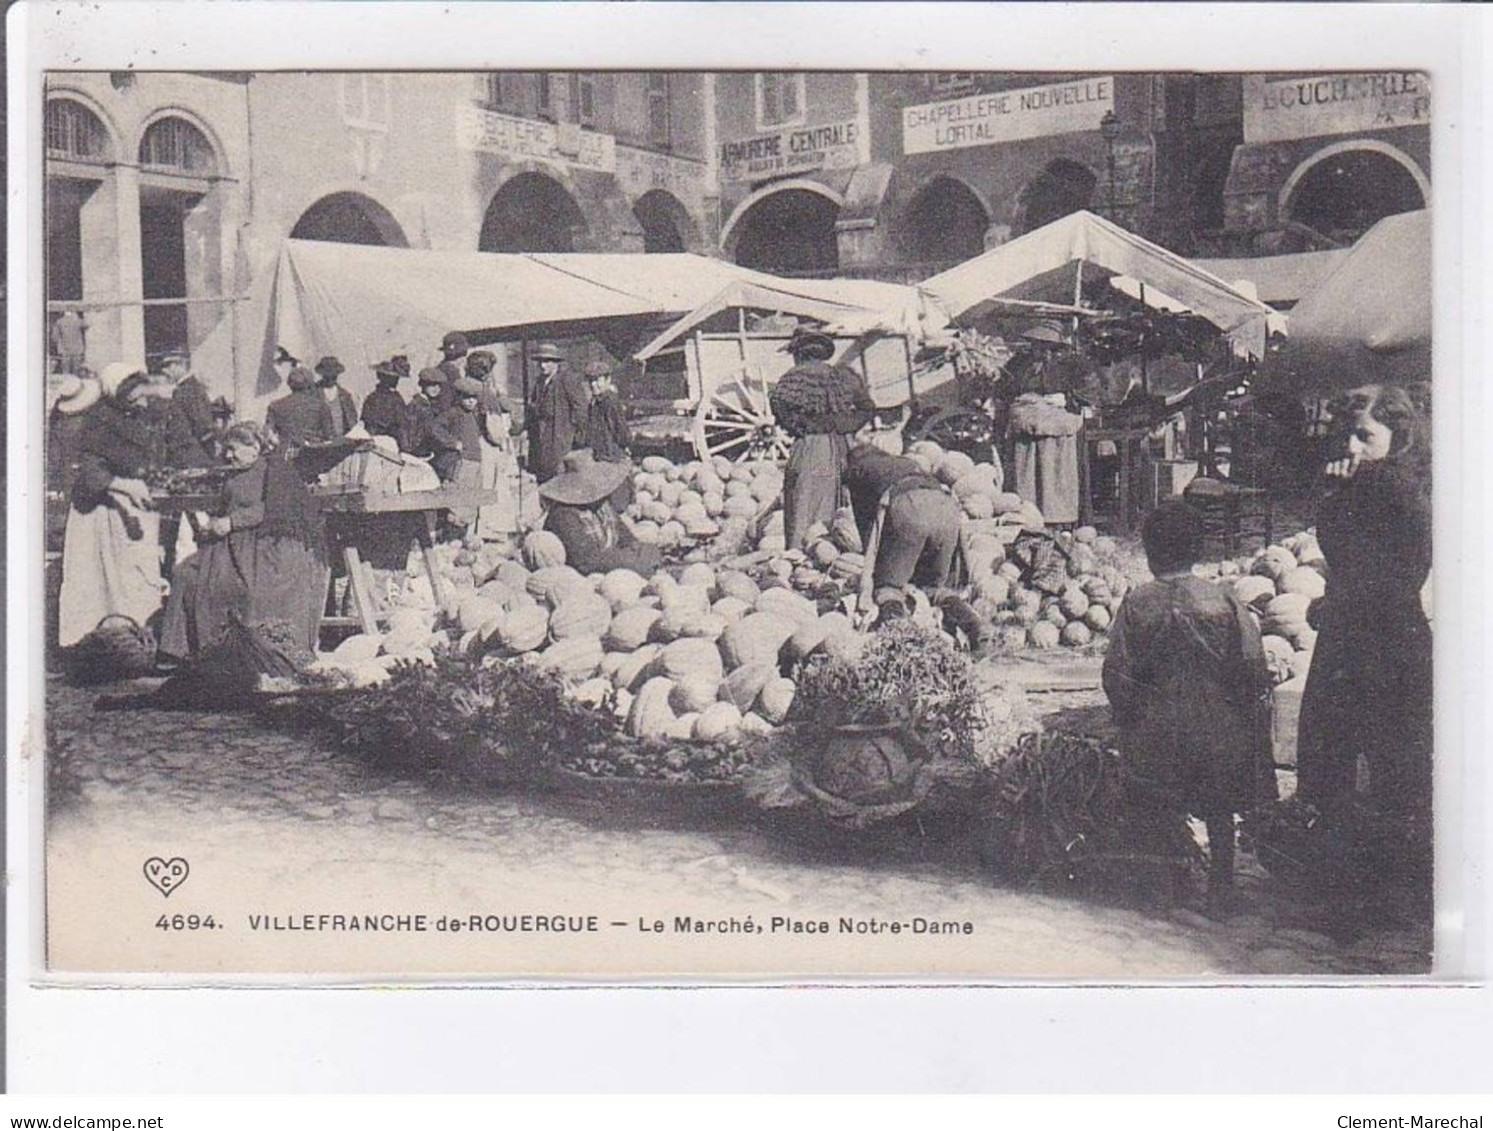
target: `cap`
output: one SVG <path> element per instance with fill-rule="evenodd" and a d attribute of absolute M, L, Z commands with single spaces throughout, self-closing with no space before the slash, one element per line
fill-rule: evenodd
<path fill-rule="evenodd" d="M 481 396 L 484 391 L 484 386 L 481 381 L 467 376 L 457 378 L 452 384 L 452 388 L 459 397 L 465 397 L 469 396 L 476 397 Z"/>
<path fill-rule="evenodd" d="M 418 384 L 423 387 L 429 385 L 437 385 L 444 386 L 446 382 L 445 374 L 437 367 L 428 367 L 421 370 L 418 376 Z"/>
<path fill-rule="evenodd" d="M 442 352 L 451 352 L 466 353 L 470 348 L 467 338 L 462 332 L 452 331 L 444 335 L 441 344 Z"/>

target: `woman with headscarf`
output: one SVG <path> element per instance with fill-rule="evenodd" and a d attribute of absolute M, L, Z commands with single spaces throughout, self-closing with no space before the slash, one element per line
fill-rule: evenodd
<path fill-rule="evenodd" d="M 830 364 L 835 349 L 834 340 L 822 332 L 798 329 L 785 348 L 796 361 L 770 391 L 770 404 L 776 420 L 794 439 L 784 477 L 783 498 L 786 546 L 790 549 L 802 548 L 805 532 L 816 523 L 830 524 L 839 506 L 850 441 L 873 409 L 864 382 L 844 367 Z"/>
<path fill-rule="evenodd" d="M 585 575 L 625 567 L 646 576 L 658 568 L 662 559 L 657 547 L 638 542 L 620 521 L 609 499 L 629 473 L 627 465 L 596 461 L 588 449 L 578 449 L 564 455 L 560 473 L 541 485 L 538 491 L 547 508 L 544 528 L 557 536 L 566 549 L 566 563 Z"/>
<path fill-rule="evenodd" d="M 237 424 L 224 433 L 224 454 L 234 469 L 202 534 L 202 550 L 179 565 L 162 621 L 160 653 L 167 662 L 191 657 L 215 643 L 234 618 L 249 626 L 276 625 L 305 650 L 314 651 L 328 582 L 322 520 L 317 504 L 284 449 L 268 450 L 260 431 L 251 424 Z"/>
<path fill-rule="evenodd" d="M 122 615 L 143 626 L 158 612 L 163 595 L 159 517 L 151 507 L 151 494 L 144 477 L 148 469 L 162 465 L 163 439 L 148 410 L 151 387 L 143 366 L 117 362 L 105 366 L 99 378 L 101 398 L 90 410 L 78 441 L 76 474 L 64 539 L 63 576 L 59 604 L 59 645 L 70 648 L 92 632 L 106 617 Z"/>

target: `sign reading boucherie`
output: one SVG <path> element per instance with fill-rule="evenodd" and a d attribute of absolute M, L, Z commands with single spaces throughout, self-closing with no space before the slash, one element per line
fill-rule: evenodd
<path fill-rule="evenodd" d="M 859 160 L 859 122 L 851 120 L 832 124 L 799 127 L 777 133 L 724 142 L 720 147 L 719 173 L 723 180 L 750 181 L 790 173 L 855 167 Z"/>
<path fill-rule="evenodd" d="M 1097 129 L 1104 114 L 1114 108 L 1114 84 L 1111 75 L 1049 85 L 975 95 L 947 101 L 903 107 L 903 149 L 908 155 L 949 150 Z"/>
<path fill-rule="evenodd" d="M 1411 125 L 1430 125 L 1430 78 L 1419 72 L 1372 73 L 1321 75 L 1275 79 L 1248 75 L 1244 82 L 1244 137 L 1247 144 L 1349 133 Z"/>
<path fill-rule="evenodd" d="M 509 116 L 473 105 L 458 105 L 456 115 L 456 143 L 460 149 L 552 162 L 569 166 L 609 173 L 616 170 L 615 141 L 611 135 L 573 128 L 563 131 L 553 123 Z"/>

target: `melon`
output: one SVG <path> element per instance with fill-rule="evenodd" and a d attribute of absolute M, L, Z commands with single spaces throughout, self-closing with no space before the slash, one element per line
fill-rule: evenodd
<path fill-rule="evenodd" d="M 1081 544 L 1094 544 L 1098 539 L 1099 535 L 1097 529 L 1091 525 L 1083 525 L 1075 529 L 1074 534 L 1074 542 Z"/>
<path fill-rule="evenodd" d="M 727 625 L 741 619 L 751 611 L 751 605 L 736 597 L 729 596 L 718 599 L 711 607 L 711 612 L 714 616 L 718 617 Z"/>
<path fill-rule="evenodd" d="M 773 589 L 760 595 L 756 605 L 757 612 L 775 614 L 797 622 L 801 625 L 816 621 L 819 616 L 818 608 L 812 600 L 786 589 Z"/>
<path fill-rule="evenodd" d="M 358 634 L 346 637 L 330 654 L 333 660 L 342 665 L 359 663 L 370 660 L 377 656 L 383 643 L 383 636 L 375 634 Z"/>
<path fill-rule="evenodd" d="M 743 714 L 739 730 L 742 735 L 752 737 L 770 735 L 773 730 L 772 724 L 760 715 L 754 712 L 748 712 Z"/>
<path fill-rule="evenodd" d="M 1312 599 L 1320 598 L 1325 594 L 1326 583 L 1321 573 L 1314 569 L 1304 566 L 1299 566 L 1282 575 L 1279 584 L 1281 594 L 1300 594 Z"/>
<path fill-rule="evenodd" d="M 597 591 L 617 610 L 633 605 L 640 597 L 647 583 L 642 576 L 629 569 L 615 569 L 603 574 Z"/>
<path fill-rule="evenodd" d="M 1091 601 L 1081 588 L 1074 587 L 1065 590 L 1059 601 L 1059 607 L 1064 616 L 1070 620 L 1081 619 L 1088 610 Z"/>
<path fill-rule="evenodd" d="M 763 718 L 774 724 L 781 724 L 787 718 L 793 702 L 797 687 L 791 679 L 774 677 L 765 682 L 758 696 L 758 708 Z"/>
<path fill-rule="evenodd" d="M 610 603 L 601 595 L 594 593 L 561 593 L 559 602 L 549 618 L 550 635 L 556 641 L 582 636 L 600 639 L 606 634 L 612 619 L 612 609 Z"/>
<path fill-rule="evenodd" d="M 1091 642 L 1093 634 L 1089 626 L 1082 620 L 1074 620 L 1065 625 L 1061 630 L 1060 639 L 1063 644 L 1073 647 L 1083 646 Z"/>
<path fill-rule="evenodd" d="M 1238 579 L 1232 583 L 1233 594 L 1245 605 L 1258 608 L 1262 608 L 1277 595 L 1274 581 L 1268 577 L 1260 575 L 1249 575 Z"/>
<path fill-rule="evenodd" d="M 1040 649 L 1049 649 L 1057 646 L 1062 638 L 1058 626 L 1048 621 L 1040 621 L 1030 627 L 1027 631 L 1027 639 L 1031 646 Z"/>
<path fill-rule="evenodd" d="M 719 681 L 706 674 L 693 674 L 676 681 L 671 691 L 669 702 L 672 709 L 679 713 L 702 711 L 716 701 L 721 685 Z"/>
<path fill-rule="evenodd" d="M 664 646 L 653 665 L 657 673 L 676 680 L 692 675 L 707 675 L 718 682 L 724 674 L 721 653 L 713 641 L 696 638 L 682 638 Z"/>
<path fill-rule="evenodd" d="M 601 640 L 595 637 L 577 637 L 562 640 L 537 653 L 530 653 L 539 667 L 557 671 L 566 676 L 583 679 L 594 675 L 600 667 L 604 654 Z"/>
<path fill-rule="evenodd" d="M 656 455 L 650 455 L 642 458 L 640 466 L 645 473 L 661 474 L 667 471 L 673 466 L 671 461 L 664 457 Z"/>
<path fill-rule="evenodd" d="M 1084 615 L 1084 623 L 1094 632 L 1106 632 L 1111 625 L 1112 615 L 1109 609 L 1101 604 L 1092 604 Z"/>
<path fill-rule="evenodd" d="M 667 737 L 667 732 L 675 717 L 668 703 L 674 686 L 673 681 L 665 677 L 659 676 L 650 679 L 638 690 L 632 702 L 625 727 L 626 733 L 636 738 L 657 740 Z"/>
<path fill-rule="evenodd" d="M 660 619 L 662 614 L 657 610 L 640 606 L 618 612 L 611 620 L 604 637 L 609 647 L 621 652 L 631 652 L 642 646 L 649 638 L 654 624 Z"/>
<path fill-rule="evenodd" d="M 805 622 L 787 617 L 774 612 L 755 612 L 727 627 L 720 640 L 720 652 L 729 668 L 734 669 L 745 665 L 766 663 L 776 666 L 780 649 Z"/>
<path fill-rule="evenodd" d="M 655 661 L 663 646 L 656 644 L 645 644 L 633 652 L 618 666 L 613 683 L 620 689 L 634 691 L 646 680 Z"/>
<path fill-rule="evenodd" d="M 524 563 L 531 571 L 551 566 L 563 566 L 566 562 L 566 553 L 563 543 L 554 533 L 544 530 L 535 530 L 525 536 L 522 548 Z"/>
<path fill-rule="evenodd" d="M 547 638 L 549 625 L 549 612 L 536 606 L 531 608 L 516 610 L 506 616 L 498 630 L 497 635 L 500 645 L 511 652 L 526 653 L 539 648 Z"/>
<path fill-rule="evenodd" d="M 695 740 L 705 742 L 717 742 L 728 741 L 736 737 L 742 721 L 742 712 L 731 702 L 718 701 L 704 708 L 695 721 L 692 736 Z"/>
<path fill-rule="evenodd" d="M 732 703 L 744 712 L 752 708 L 766 684 L 779 676 L 776 664 L 759 663 L 739 667 L 729 673 L 718 686 L 718 698 Z"/>
<path fill-rule="evenodd" d="M 944 454 L 935 465 L 934 474 L 943 483 L 951 485 L 974 470 L 975 464 L 972 458 L 964 453 L 950 450 Z"/>

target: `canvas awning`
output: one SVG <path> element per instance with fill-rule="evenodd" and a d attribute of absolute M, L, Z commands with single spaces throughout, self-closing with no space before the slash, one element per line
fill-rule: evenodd
<path fill-rule="evenodd" d="M 1019 237 L 923 282 L 921 286 L 955 323 L 973 325 L 1004 309 L 1002 299 L 1074 303 L 1079 280 L 1121 277 L 1123 288 L 1139 296 L 1139 283 L 1147 288 L 1146 302 L 1160 310 L 1186 310 L 1207 319 L 1255 357 L 1263 352 L 1268 317 L 1274 312 L 1262 301 L 1242 292 L 1196 264 L 1094 214 L 1081 210 Z"/>
<path fill-rule="evenodd" d="M 1252 284 L 1256 296 L 1262 301 L 1276 308 L 1288 307 L 1298 302 L 1337 268 L 1348 253 L 1347 248 L 1253 258 L 1192 260 L 1197 266 L 1228 282 L 1248 295 L 1250 289 L 1241 284 Z"/>
<path fill-rule="evenodd" d="M 1300 301 L 1291 314 L 1291 334 L 1279 353 L 1271 357 L 1265 373 L 1273 380 L 1285 380 L 1300 387 L 1326 390 L 1375 383 L 1413 384 L 1432 380 L 1432 320 L 1431 215 L 1427 210 L 1386 217 L 1369 229 L 1318 287 Z"/>

